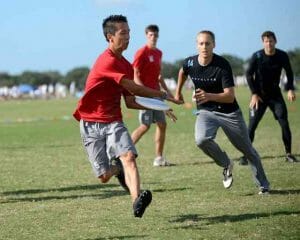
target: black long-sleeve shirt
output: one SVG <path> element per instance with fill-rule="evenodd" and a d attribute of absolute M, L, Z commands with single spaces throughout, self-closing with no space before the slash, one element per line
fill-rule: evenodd
<path fill-rule="evenodd" d="M 280 95 L 281 91 L 279 86 L 281 73 L 282 69 L 286 71 L 287 81 L 286 90 L 294 90 L 294 85 L 293 83 L 294 79 L 292 70 L 289 59 L 287 53 L 279 49 L 275 49 L 275 54 L 270 56 L 265 54 L 264 49 L 258 51 L 253 54 L 249 63 L 249 66 L 246 72 L 246 76 L 248 84 L 252 94 L 257 94 L 262 97 L 271 97 Z"/>

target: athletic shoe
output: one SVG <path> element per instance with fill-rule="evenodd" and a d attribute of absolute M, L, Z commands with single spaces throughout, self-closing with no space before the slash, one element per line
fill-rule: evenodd
<path fill-rule="evenodd" d="M 153 166 L 159 167 L 164 166 L 171 166 L 171 163 L 167 161 L 164 157 L 160 156 L 158 157 L 156 157 L 153 162 Z"/>
<path fill-rule="evenodd" d="M 137 217 L 141 218 L 143 215 L 145 211 L 145 210 L 151 202 L 152 200 L 152 194 L 149 190 L 145 190 L 141 192 L 138 197 L 134 202 L 133 204 L 133 208 L 134 216 Z"/>
<path fill-rule="evenodd" d="M 269 193 L 269 188 L 267 188 L 261 187 L 259 193 L 257 194 L 262 195 L 268 195 Z"/>
<path fill-rule="evenodd" d="M 116 175 L 115 176 L 118 180 L 120 185 L 122 186 L 125 191 L 129 192 L 129 189 L 126 183 L 125 178 L 123 166 L 119 158 L 116 158 L 114 161 L 116 166 L 119 168 L 119 173 Z"/>
<path fill-rule="evenodd" d="M 296 157 L 291 154 L 287 154 L 286 157 L 286 162 L 293 163 L 300 162 L 295 158 Z"/>
<path fill-rule="evenodd" d="M 230 163 L 225 169 L 224 167 L 223 174 L 224 177 L 223 182 L 224 188 L 226 188 L 227 189 L 231 187 L 233 180 L 232 172 L 233 168 L 233 163 L 230 159 Z"/>
<path fill-rule="evenodd" d="M 244 156 L 242 156 L 239 160 L 239 165 L 248 165 L 248 161 L 246 157 Z"/>

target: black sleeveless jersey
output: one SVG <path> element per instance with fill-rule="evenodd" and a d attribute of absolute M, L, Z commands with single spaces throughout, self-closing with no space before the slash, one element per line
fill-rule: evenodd
<path fill-rule="evenodd" d="M 271 56 L 265 54 L 263 49 L 254 53 L 251 58 L 249 64 L 246 74 L 248 84 L 253 94 L 255 93 L 262 97 L 266 98 L 281 95 L 281 91 L 279 86 L 282 69 L 285 69 L 286 74 L 288 82 L 286 86 L 287 90 L 294 90 L 293 80 L 293 74 L 288 56 L 285 52 L 279 49 L 276 49 L 275 54 Z"/>
<path fill-rule="evenodd" d="M 192 56 L 185 59 L 183 65 L 183 70 L 185 75 L 190 77 L 193 82 L 196 89 L 200 88 L 201 89 L 208 93 L 222 93 L 224 88 L 234 87 L 234 83 L 231 66 L 224 58 L 218 55 L 214 54 L 211 63 L 205 66 L 201 66 L 198 61 L 198 55 Z M 203 109 L 225 113 L 230 113 L 240 109 L 235 98 L 233 103 L 223 103 L 211 101 L 201 104 L 197 103 L 197 110 Z"/>

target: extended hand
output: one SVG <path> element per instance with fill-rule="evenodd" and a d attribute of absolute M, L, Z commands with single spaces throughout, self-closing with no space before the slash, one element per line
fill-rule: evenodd
<path fill-rule="evenodd" d="M 294 91 L 293 90 L 289 90 L 287 94 L 288 101 L 292 102 L 296 100 L 296 95 Z"/>
<path fill-rule="evenodd" d="M 168 98 L 166 99 L 173 102 L 173 103 L 178 104 L 183 104 L 184 102 L 184 100 L 182 94 L 176 94 L 174 98 L 173 95 L 171 99 L 170 97 L 170 100 Z"/>
<path fill-rule="evenodd" d="M 262 100 L 257 94 L 253 94 L 251 98 L 250 103 L 249 105 L 250 109 L 258 109 L 259 102 L 263 102 Z"/>
<path fill-rule="evenodd" d="M 172 120 L 170 121 L 176 122 L 177 118 L 173 112 L 173 111 L 174 110 L 170 109 L 166 111 L 165 110 L 165 114 Z"/>

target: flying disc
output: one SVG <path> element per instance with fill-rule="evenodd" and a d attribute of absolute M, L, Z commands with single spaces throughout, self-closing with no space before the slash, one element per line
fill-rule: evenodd
<path fill-rule="evenodd" d="M 158 99 L 145 97 L 135 96 L 135 101 L 140 105 L 150 109 L 163 111 L 165 110 L 169 110 L 170 108 L 167 103 L 163 102 L 163 101 Z"/>

